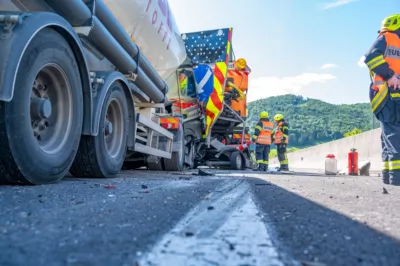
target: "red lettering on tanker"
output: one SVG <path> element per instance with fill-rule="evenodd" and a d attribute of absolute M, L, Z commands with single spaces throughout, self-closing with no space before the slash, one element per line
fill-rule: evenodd
<path fill-rule="evenodd" d="M 171 18 L 171 14 L 167 0 L 158 0 L 158 6 L 164 19 L 168 22 L 167 23 L 168 28 L 167 28 L 158 16 L 158 11 L 154 5 L 151 9 L 153 0 L 148 0 L 148 4 L 146 9 L 146 13 L 149 13 L 151 16 L 152 24 L 156 26 L 156 28 L 158 24 L 158 32 L 161 36 L 162 37 L 162 41 L 168 45 L 166 47 L 168 51 L 170 46 L 171 41 L 172 25 Z"/>
<path fill-rule="evenodd" d="M 169 29 L 172 33 L 172 29 L 171 14 L 170 9 L 167 0 L 158 0 L 158 5 L 161 11 L 165 18 L 166 18 Z"/>

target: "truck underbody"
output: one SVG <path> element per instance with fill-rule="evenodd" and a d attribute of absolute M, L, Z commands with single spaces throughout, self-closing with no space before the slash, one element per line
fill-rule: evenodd
<path fill-rule="evenodd" d="M 236 143 L 231 142 L 234 129 L 240 124 L 245 124 L 245 115 L 233 109 L 230 101 L 238 99 L 237 95 L 232 98 L 232 91 L 224 94 L 224 88 L 228 87 L 227 72 L 221 82 L 222 106 L 209 122 L 208 101 L 202 102 L 198 100 L 196 75 L 192 65 L 188 66 L 183 64 L 166 79 L 163 71 L 155 71 L 153 57 L 150 61 L 141 53 L 134 39 L 117 20 L 108 7 L 112 1 L 92 0 L 0 0 L 0 25 L 2 29 L 0 40 L 1 65 L 0 78 L 0 139 L 1 165 L 0 180 L 7 183 L 42 184 L 55 182 L 64 177 L 68 171 L 75 176 L 86 177 L 115 177 L 121 169 L 132 169 L 145 166 L 152 170 L 178 171 L 203 165 L 240 169 L 250 166 L 248 148 L 243 149 L 244 139 Z M 179 78 L 183 72 L 192 81 L 195 94 L 183 96 Z M 180 40 L 170 37 L 165 50 L 175 50 L 171 43 L 179 44 Z M 228 64 L 234 62 L 227 57 L 226 62 L 210 62 L 215 65 L 225 64 L 228 73 Z M 182 107 L 182 99 L 191 101 L 190 111 Z M 178 62 L 177 55 L 171 52 L 171 58 Z M 138 5 L 143 5 L 143 1 L 131 1 Z M 146 12 L 153 3 L 149 0 Z M 171 27 L 169 17 L 165 24 Z"/>

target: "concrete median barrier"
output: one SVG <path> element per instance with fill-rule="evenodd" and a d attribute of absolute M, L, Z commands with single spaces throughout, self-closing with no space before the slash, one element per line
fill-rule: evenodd
<path fill-rule="evenodd" d="M 359 160 L 359 162 L 364 162 L 368 161 L 371 163 L 370 170 L 373 171 L 380 171 L 382 163 L 381 158 L 381 145 L 380 141 L 381 129 L 379 128 L 362 133 L 355 136 L 349 137 L 303 149 L 292 153 L 288 153 L 289 167 L 293 169 L 324 169 L 326 154 L 334 154 L 338 163 L 338 171 L 345 170 L 347 166 L 348 154 L 351 148 L 357 149 Z M 273 164 L 279 163 L 276 157 L 270 161 Z"/>

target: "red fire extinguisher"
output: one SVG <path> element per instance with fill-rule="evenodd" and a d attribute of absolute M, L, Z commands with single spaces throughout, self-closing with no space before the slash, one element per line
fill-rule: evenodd
<path fill-rule="evenodd" d="M 348 154 L 348 174 L 351 175 L 358 175 L 358 151 L 357 153 L 356 149 L 352 148 Z"/>

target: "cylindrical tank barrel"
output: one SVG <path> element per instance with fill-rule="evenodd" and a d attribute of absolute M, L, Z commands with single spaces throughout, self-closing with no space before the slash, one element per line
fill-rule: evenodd
<path fill-rule="evenodd" d="M 129 36 L 117 20 L 104 3 L 102 0 L 96 0 L 96 15 L 108 30 L 126 51 L 134 58 L 139 54 L 139 48 L 134 44 Z M 139 65 L 147 75 L 150 79 L 159 89 L 164 91 L 166 88 L 166 84 L 152 67 L 146 58 L 140 55 L 139 61 Z"/>
<path fill-rule="evenodd" d="M 118 68 L 122 73 L 127 74 L 131 72 L 138 71 L 138 77 L 135 82 L 142 91 L 153 101 L 157 103 L 164 102 L 165 97 L 161 90 L 147 77 L 143 70 L 139 69 L 135 61 L 128 53 L 118 42 L 106 28 L 97 17 L 94 17 L 94 26 L 88 37 L 92 44 Z M 46 0 L 47 3 L 59 14 L 75 26 L 79 26 L 78 21 L 83 23 L 87 21 L 91 18 L 91 12 L 84 2 L 80 0 Z M 75 13 L 79 14 L 79 20 L 72 15 L 70 15 Z"/>
<path fill-rule="evenodd" d="M 88 37 L 99 50 L 103 54 L 123 73 L 128 73 L 137 69 L 138 73 L 137 79 L 135 81 L 139 88 L 152 100 L 157 103 L 164 102 L 165 97 L 161 90 L 156 87 L 156 86 L 143 71 L 142 69 L 137 67 L 137 64 L 132 58 L 119 44 L 96 17 L 94 17 L 94 26 Z"/>
<path fill-rule="evenodd" d="M 82 1 L 78 0 L 45 0 L 46 3 L 52 8 L 60 15 L 66 19 L 73 26 L 81 26 L 85 24 L 91 17 L 91 13 L 89 9 Z"/>

